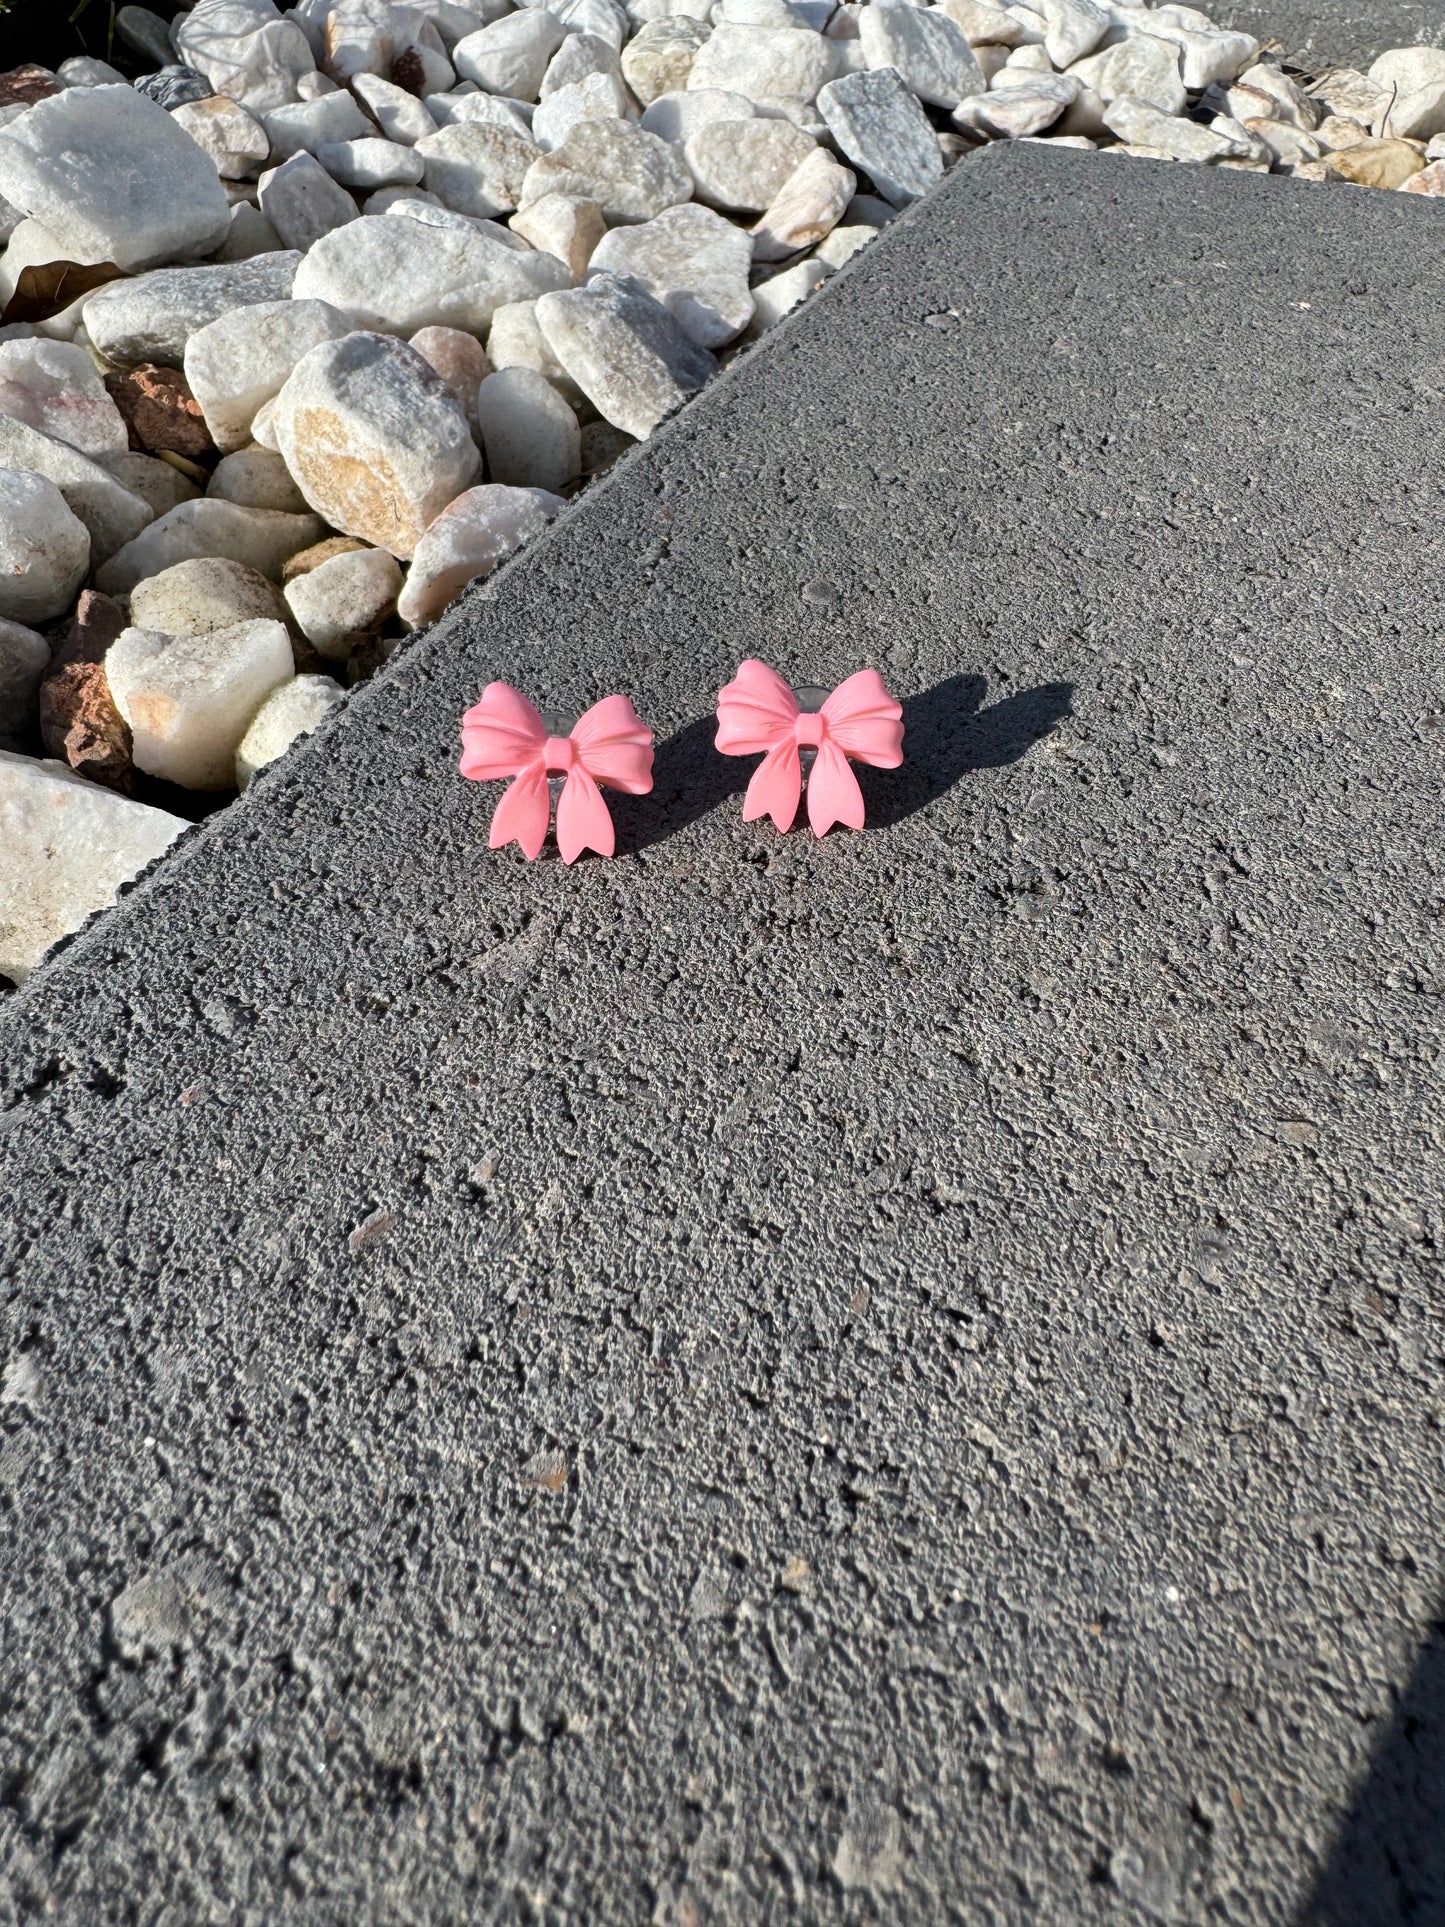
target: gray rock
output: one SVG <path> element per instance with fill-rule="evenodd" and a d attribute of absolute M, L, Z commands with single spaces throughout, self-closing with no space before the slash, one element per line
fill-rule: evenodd
<path fill-rule="evenodd" d="M 706 381 L 717 365 L 713 357 L 688 336 L 669 310 L 631 281 L 601 272 L 582 289 L 546 295 L 537 302 L 537 321 L 546 342 L 568 374 L 605 419 L 640 440 Z"/>
<path fill-rule="evenodd" d="M 183 561 L 134 585 L 129 594 L 130 618 L 134 626 L 168 635 L 183 636 L 204 635 L 248 620 L 287 620 L 288 610 L 280 589 L 271 579 L 244 563 L 217 557 L 199 557 Z"/>
<path fill-rule="evenodd" d="M 580 475 L 580 432 L 574 411 L 546 378 L 535 370 L 513 366 L 493 372 L 480 383 L 475 410 L 485 452 L 488 476 L 492 482 L 557 492 Z"/>
<path fill-rule="evenodd" d="M 140 76 L 132 83 L 134 89 L 172 113 L 177 107 L 213 97 L 213 90 L 204 76 L 188 66 L 169 64 L 154 72 Z"/>
<path fill-rule="evenodd" d="M 849 74 L 823 88 L 818 97 L 818 109 L 845 158 L 870 177 L 882 195 L 899 207 L 920 197 L 942 174 L 943 164 L 935 134 L 920 105 L 894 70 Z"/>
<path fill-rule="evenodd" d="M 305 498 L 330 526 L 402 557 L 411 556 L 429 522 L 475 478 L 481 462 L 466 417 L 442 377 L 409 345 L 384 334 L 359 332 L 315 348 L 302 358 L 276 400 L 272 422 L 278 447 Z"/>
<path fill-rule="evenodd" d="M 627 121 L 587 120 L 576 124 L 558 149 L 537 159 L 525 177 L 520 205 L 524 208 L 550 192 L 593 201 L 600 206 L 609 225 L 649 220 L 668 207 L 691 199 L 694 180 L 684 162 L 667 143 Z"/>
<path fill-rule="evenodd" d="M 754 303 L 748 284 L 753 249 L 747 233 L 701 205 L 691 203 L 666 210 L 651 222 L 610 230 L 594 249 L 590 266 L 631 278 L 670 311 L 689 338 L 705 349 L 714 349 L 738 337 L 751 321 Z"/>
<path fill-rule="evenodd" d="M 315 156 L 322 168 L 339 184 L 356 192 L 371 192 L 387 187 L 419 185 L 424 171 L 424 164 L 412 147 L 376 137 L 364 137 L 356 140 L 324 144 Z"/>
<path fill-rule="evenodd" d="M 306 253 L 323 236 L 361 218 L 355 199 L 329 174 L 316 157 L 304 150 L 261 176 L 259 184 L 260 211 L 271 224 L 284 247 Z"/>
<path fill-rule="evenodd" d="M 203 491 L 188 477 L 158 457 L 137 450 L 100 458 L 98 465 L 130 494 L 139 499 L 150 511 L 151 519 L 156 519 L 184 501 L 197 499 Z"/>
<path fill-rule="evenodd" d="M 285 598 L 295 622 L 318 653 L 329 660 L 344 661 L 379 632 L 394 610 L 403 585 L 402 569 L 394 556 L 384 549 L 368 548 L 334 556 L 293 579 L 286 585 Z"/>
<path fill-rule="evenodd" d="M 111 262 L 129 270 L 202 255 L 222 243 L 229 224 L 229 207 L 214 166 L 164 109 L 127 86 L 107 86 L 64 92 L 41 101 L 0 131 L 0 194 L 43 224 L 69 259 Z"/>
<path fill-rule="evenodd" d="M 555 256 L 515 246 L 474 225 L 437 225 L 418 217 L 447 213 L 452 222 L 466 220 L 445 210 L 404 208 L 399 204 L 382 217 L 366 217 L 321 239 L 305 259 L 295 278 L 294 297 L 324 300 L 346 313 L 358 328 L 409 336 L 425 326 L 450 326 L 481 335 L 497 307 L 569 285 L 569 272 Z"/>
<path fill-rule="evenodd" d="M 70 445 L 10 417 L 0 416 L 0 466 L 35 473 L 53 483 L 89 534 L 91 563 L 100 563 L 141 532 L 153 518 L 148 503 L 131 493 L 109 468 L 81 454 Z"/>
<path fill-rule="evenodd" d="M 91 341 L 106 360 L 123 368 L 150 362 L 180 368 L 190 337 L 220 316 L 237 308 L 288 299 L 302 258 L 298 252 L 266 253 L 241 262 L 157 271 L 101 288 L 87 302 L 84 321 Z"/>
<path fill-rule="evenodd" d="M 56 485 L 41 474 L 0 468 L 0 619 L 28 624 L 50 620 L 64 611 L 84 581 L 90 565 L 90 538 L 84 526 L 73 514 Z"/>
<path fill-rule="evenodd" d="M 224 456 L 213 471 L 205 492 L 208 498 L 233 502 L 239 505 L 296 514 L 305 513 L 307 506 L 278 452 L 252 445 Z"/>
<path fill-rule="evenodd" d="M 31 628 L 15 621 L 0 619 L 0 750 L 21 751 L 29 749 L 37 736 L 37 696 L 41 678 L 50 663 L 50 644 Z"/>
<path fill-rule="evenodd" d="M 154 12 L 137 5 L 125 5 L 120 8 L 115 17 L 115 27 L 120 37 L 135 53 L 163 67 L 172 60 L 174 51 L 168 23 Z"/>

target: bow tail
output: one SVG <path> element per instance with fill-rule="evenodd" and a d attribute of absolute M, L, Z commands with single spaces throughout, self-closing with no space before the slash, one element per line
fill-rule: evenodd
<path fill-rule="evenodd" d="M 550 809 L 550 799 L 545 766 L 540 760 L 519 772 L 499 801 L 493 817 L 489 839 L 489 847 L 497 851 L 515 839 L 527 860 L 533 860 L 539 855 L 546 838 Z"/>
<path fill-rule="evenodd" d="M 841 750 L 833 742 L 823 742 L 808 781 L 808 817 L 815 836 L 822 838 L 836 822 L 854 829 L 862 829 L 865 818 L 864 800 L 855 776 Z"/>
<path fill-rule="evenodd" d="M 742 816 L 745 823 L 770 815 L 778 831 L 785 832 L 791 827 L 796 815 L 801 793 L 801 769 L 797 745 L 790 736 L 786 741 L 776 743 L 767 753 L 748 784 Z"/>
<path fill-rule="evenodd" d="M 597 785 L 585 769 L 576 765 L 568 775 L 557 806 L 556 827 L 558 849 L 564 863 L 570 866 L 588 847 L 604 857 L 611 857 L 615 850 L 615 831 L 609 811 Z"/>

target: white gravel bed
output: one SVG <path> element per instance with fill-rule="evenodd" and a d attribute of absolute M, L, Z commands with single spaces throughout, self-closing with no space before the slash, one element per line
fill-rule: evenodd
<path fill-rule="evenodd" d="M 833 274 L 949 169 L 992 140 L 1023 140 L 1445 198 L 1445 52 L 1421 47 L 1389 51 L 1364 71 L 1292 72 L 1274 50 L 1188 6 L 1057 0 L 1003 6 L 991 0 L 548 0 L 299 0 L 199 0 L 169 24 L 139 6 L 120 9 L 121 36 L 155 68 L 132 82 L 94 57 L 0 75 L 0 843 L 0 973 L 16 982 L 183 828 L 179 791 L 219 797 L 247 784 L 414 631 L 541 530 L 567 500 Z"/>

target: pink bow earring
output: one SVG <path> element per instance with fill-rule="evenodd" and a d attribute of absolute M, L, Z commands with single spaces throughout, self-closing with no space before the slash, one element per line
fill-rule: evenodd
<path fill-rule="evenodd" d="M 549 731 L 548 723 L 528 699 L 506 683 L 492 682 L 462 720 L 461 775 L 478 782 L 515 778 L 498 803 L 488 841 L 494 851 L 515 840 L 528 860 L 536 859 L 545 843 L 551 810 L 551 777 L 563 777 L 556 805 L 556 840 L 563 863 L 570 865 L 587 848 L 607 858 L 615 853 L 615 829 L 599 784 L 636 796 L 652 790 L 653 737 L 625 694 L 610 695 L 586 711 L 569 732 Z"/>
<path fill-rule="evenodd" d="M 745 823 L 770 814 L 780 833 L 791 828 L 801 797 L 804 755 L 812 752 L 807 791 L 809 823 L 820 838 L 836 823 L 862 829 L 865 815 L 863 796 L 847 759 L 890 769 L 902 764 L 902 710 L 874 669 L 864 669 L 847 678 L 830 694 L 808 687 L 795 692 L 774 670 L 754 658 L 740 664 L 736 678 L 719 693 L 716 748 L 725 755 L 765 754 L 749 783 L 742 812 Z"/>

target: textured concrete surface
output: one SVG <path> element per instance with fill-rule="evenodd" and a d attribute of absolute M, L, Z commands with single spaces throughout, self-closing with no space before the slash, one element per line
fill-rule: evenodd
<path fill-rule="evenodd" d="M 1330 64 L 1366 67 L 1388 48 L 1418 44 L 1445 46 L 1445 9 L 1435 0 L 1215 0 L 1203 9 L 1222 24 L 1240 27 L 1268 41 L 1276 41 L 1291 55 L 1318 69 Z"/>
<path fill-rule="evenodd" d="M 0 1916 L 156 1923 L 958 1921 L 1378 1922 L 1440 1918 L 1442 1433 L 1440 692 L 1445 318 L 1421 254 L 1438 212 L 1404 198 L 1017 147 L 973 162 L 443 626 L 44 969 L 5 1009 L 0 1248 Z M 455 777 L 458 715 L 492 675 L 561 707 L 630 688 L 661 739 L 656 796 L 618 806 L 619 860 L 528 866 L 484 848 L 493 796 Z M 907 698 L 908 764 L 864 777 L 876 828 L 819 843 L 739 822 L 743 765 L 711 752 L 711 696 L 747 651 L 826 682 L 871 659 Z"/>

